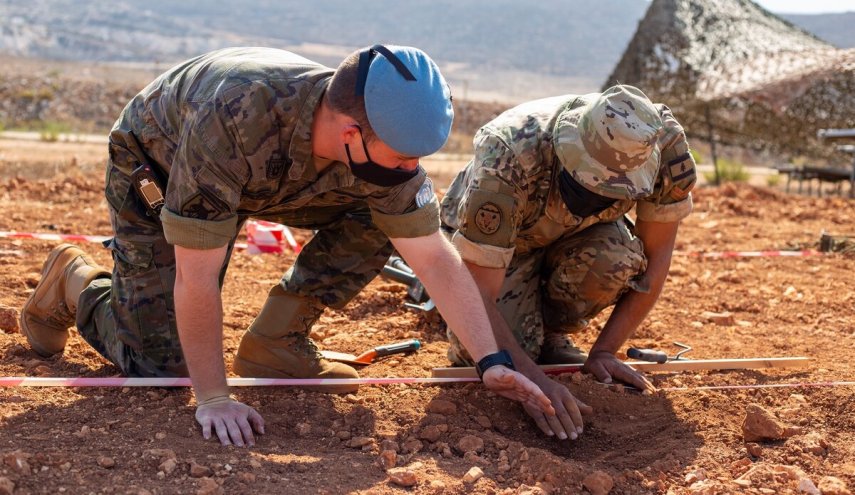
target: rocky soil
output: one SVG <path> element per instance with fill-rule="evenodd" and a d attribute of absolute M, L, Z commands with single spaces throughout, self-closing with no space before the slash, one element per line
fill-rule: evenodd
<path fill-rule="evenodd" d="M 205 494 L 226 493 L 319 493 L 634 494 L 803 493 L 848 494 L 855 486 L 855 399 L 852 386 L 800 386 L 792 388 L 759 388 L 768 385 L 853 380 L 851 357 L 855 351 L 855 256 L 840 253 L 796 258 L 708 259 L 676 256 L 661 300 L 629 344 L 672 351 L 674 340 L 693 346 L 692 358 L 810 356 L 807 369 L 650 374 L 661 390 L 650 397 L 600 385 L 587 375 L 569 374 L 558 378 L 595 410 L 578 441 L 556 441 L 541 434 L 520 408 L 474 384 L 447 386 L 364 386 L 355 395 L 335 396 L 289 388 L 236 389 L 236 396 L 257 408 L 267 420 L 267 432 L 253 449 L 227 448 L 203 440 L 193 416 L 195 402 L 187 389 L 0 388 L 0 494 L 57 493 Z M 682 224 L 677 247 L 680 252 L 816 248 L 821 232 L 855 234 L 854 200 L 797 196 L 750 186 L 728 185 L 697 190 L 695 212 Z M 428 377 L 432 367 L 446 366 L 444 329 L 436 316 L 404 309 L 405 286 L 378 278 L 344 310 L 326 312 L 312 334 L 324 349 L 354 353 L 406 338 L 419 338 L 424 346 L 417 354 L 394 357 L 363 369 L 363 377 Z M 41 177 L 17 178 L 0 167 L 0 230 L 109 234 L 100 168 L 89 164 L 84 151 L 77 166 L 45 167 Z M 42 262 L 55 242 L 0 239 L 0 376 L 114 376 L 118 371 L 87 346 L 73 330 L 65 355 L 44 360 L 31 351 L 17 328 L 18 311 L 38 281 Z M 239 341 L 272 286 L 294 259 L 292 253 L 253 256 L 237 251 L 225 282 L 225 360 L 230 364 Z M 605 321 L 603 314 L 579 338 L 582 347 L 590 346 Z M 111 265 L 108 253 L 95 243 L 85 246 L 100 263 Z M 700 386 L 757 385 L 746 390 L 700 390 Z M 434 176 L 438 185 L 446 185 L 452 176 L 447 170 Z M 297 230 L 298 241 L 305 242 L 310 234 Z"/>

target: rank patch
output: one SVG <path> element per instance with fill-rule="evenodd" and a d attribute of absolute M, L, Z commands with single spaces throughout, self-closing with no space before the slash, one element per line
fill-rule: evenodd
<path fill-rule="evenodd" d="M 498 231 L 502 220 L 502 213 L 498 206 L 493 203 L 488 202 L 482 204 L 477 211 L 475 217 L 475 223 L 478 229 L 484 234 L 489 235 L 493 234 Z"/>

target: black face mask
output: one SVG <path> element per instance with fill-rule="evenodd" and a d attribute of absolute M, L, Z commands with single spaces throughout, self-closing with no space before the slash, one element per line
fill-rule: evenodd
<path fill-rule="evenodd" d="M 584 218 L 595 215 L 605 210 L 617 202 L 617 200 L 599 195 L 590 191 L 576 181 L 565 168 L 559 174 L 559 187 L 562 198 L 569 211 L 577 217 Z"/>
<path fill-rule="evenodd" d="M 360 136 L 367 161 L 362 163 L 356 163 L 352 160 L 348 145 L 345 143 L 345 148 L 348 159 L 348 164 L 354 176 L 369 183 L 380 186 L 391 187 L 403 184 L 417 175 L 421 168 L 420 166 L 410 171 L 394 168 L 389 168 L 378 164 L 372 160 L 369 154 L 360 129 Z"/>

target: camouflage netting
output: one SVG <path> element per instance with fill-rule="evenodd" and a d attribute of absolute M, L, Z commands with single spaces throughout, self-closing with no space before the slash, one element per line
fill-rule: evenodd
<path fill-rule="evenodd" d="M 779 18 L 748 0 L 653 0 L 632 41 L 604 87 L 620 82 L 639 86 L 654 100 L 669 104 L 692 135 L 705 138 L 707 134 L 705 111 L 709 108 L 718 139 L 723 143 L 790 154 L 830 155 L 833 147 L 818 141 L 815 134 L 819 128 L 855 128 L 855 50 L 839 50 Z"/>

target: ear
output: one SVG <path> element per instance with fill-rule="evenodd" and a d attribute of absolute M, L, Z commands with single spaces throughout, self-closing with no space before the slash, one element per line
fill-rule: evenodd
<path fill-rule="evenodd" d="M 347 123 L 340 126 L 340 137 L 343 142 L 352 146 L 354 144 L 359 141 L 359 130 L 358 126 L 354 123 Z"/>

